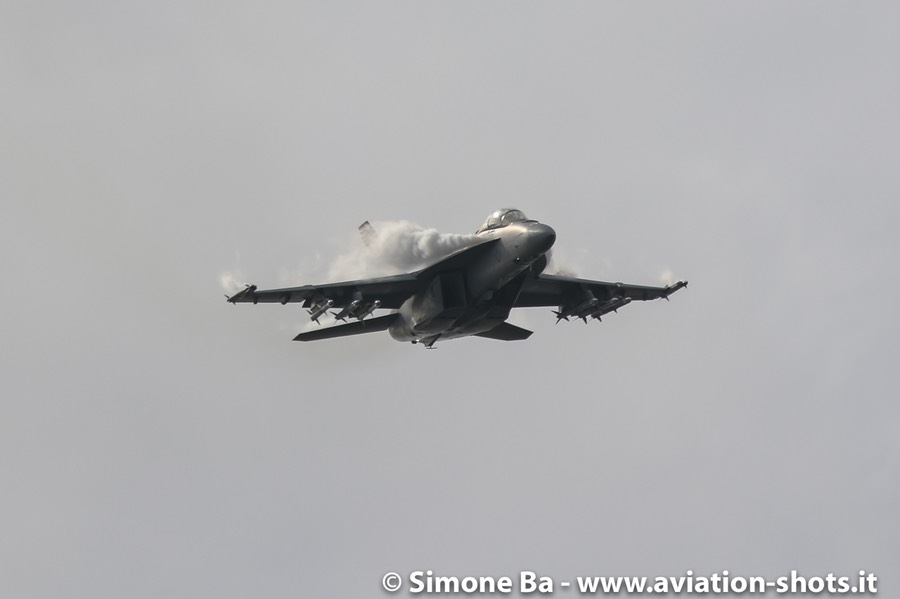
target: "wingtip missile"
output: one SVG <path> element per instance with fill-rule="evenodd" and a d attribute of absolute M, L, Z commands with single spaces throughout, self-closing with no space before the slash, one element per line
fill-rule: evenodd
<path fill-rule="evenodd" d="M 252 301 L 255 305 L 257 301 L 255 294 L 257 287 L 256 285 L 245 285 L 244 289 L 227 298 L 228 302 L 233 304 L 245 301 Z"/>
<path fill-rule="evenodd" d="M 665 287 L 662 293 L 661 298 L 665 299 L 669 302 L 669 296 L 679 290 L 688 286 L 688 281 L 679 281 L 673 284 L 669 285 Z"/>

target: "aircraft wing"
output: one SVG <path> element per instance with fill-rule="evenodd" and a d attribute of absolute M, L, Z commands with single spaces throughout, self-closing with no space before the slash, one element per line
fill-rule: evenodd
<path fill-rule="evenodd" d="M 388 330 L 398 317 L 398 313 L 365 319 L 379 309 L 399 310 L 404 303 L 417 293 L 427 288 L 437 276 L 456 273 L 484 258 L 500 242 L 499 237 L 488 240 L 479 240 L 448 255 L 424 269 L 415 272 L 382 277 L 332 283 L 264 290 L 259 290 L 256 285 L 250 285 L 226 299 L 232 304 L 243 303 L 301 303 L 308 311 L 312 320 L 318 323 L 319 317 L 334 308 L 333 317 L 345 321 L 343 325 L 335 325 L 301 333 L 294 338 L 298 341 L 312 341 Z M 492 337 L 500 339 L 526 338 L 531 332 L 509 325 L 494 330 Z M 359 228 L 364 238 L 371 238 L 374 233 L 367 221 Z M 354 317 L 357 322 L 346 322 Z"/>
<path fill-rule="evenodd" d="M 232 303 L 282 303 L 303 302 L 304 307 L 309 307 L 316 299 L 332 299 L 335 307 L 344 307 L 360 294 L 367 300 L 380 300 L 380 309 L 399 309 L 403 302 L 419 289 L 422 283 L 414 274 L 401 274 L 391 276 L 317 285 L 311 285 L 259 291 L 255 285 L 251 285 L 227 299 Z"/>
<path fill-rule="evenodd" d="M 540 274 L 536 277 L 526 279 L 513 307 L 536 307 L 572 305 L 591 296 L 602 302 L 607 302 L 616 298 L 635 300 L 649 300 L 665 298 L 687 285 L 687 281 L 680 281 L 672 285 L 661 287 L 645 286 L 597 281 L 564 276 Z"/>
<path fill-rule="evenodd" d="M 463 268 L 486 253 L 498 243 L 500 239 L 493 239 L 488 241 L 481 241 L 452 253 L 429 267 L 412 273 L 318 285 L 312 285 L 266 290 L 260 290 L 254 285 L 250 285 L 227 299 L 232 303 L 282 303 L 303 302 L 303 306 L 308 308 L 317 300 L 332 300 L 335 308 L 343 308 L 360 295 L 367 301 L 380 300 L 380 309 L 399 309 L 405 300 L 426 286 L 435 275 Z"/>

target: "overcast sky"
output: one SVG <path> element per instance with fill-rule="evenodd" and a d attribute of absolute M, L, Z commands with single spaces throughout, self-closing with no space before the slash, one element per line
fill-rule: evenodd
<path fill-rule="evenodd" d="M 0 7 L 0 238 L 3 302 L 0 353 L 0 595 L 17 598 L 378 597 L 384 572 L 514 576 L 524 568 L 561 580 L 590 575 L 742 574 L 767 576 L 877 573 L 883 598 L 900 594 L 900 408 L 898 402 L 900 163 L 900 8 L 889 2 L 365 2 L 12 2 Z M 429 351 L 377 334 L 303 345 L 290 340 L 309 320 L 297 305 L 227 305 L 219 277 L 233 272 L 262 287 L 323 282 L 336 257 L 353 249 L 361 221 L 405 219 L 446 232 L 469 233 L 499 206 L 514 206 L 557 230 L 556 259 L 584 277 L 653 285 L 669 274 L 692 283 L 668 302 L 633 304 L 599 324 L 555 323 L 549 308 L 516 312 L 511 321 L 536 331 L 526 343 L 459 339 Z"/>

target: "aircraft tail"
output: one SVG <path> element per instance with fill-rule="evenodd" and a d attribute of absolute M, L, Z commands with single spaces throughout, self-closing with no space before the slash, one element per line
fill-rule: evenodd
<path fill-rule="evenodd" d="M 375 230 L 368 220 L 367 220 L 358 227 L 362 240 L 367 247 L 371 247 L 373 244 L 377 235 Z"/>
<path fill-rule="evenodd" d="M 294 339 L 296 341 L 313 341 L 387 330 L 391 325 L 398 318 L 399 314 L 394 313 L 386 315 L 355 322 L 327 327 L 298 334 Z"/>
<path fill-rule="evenodd" d="M 533 332 L 528 330 L 511 324 L 506 321 L 495 327 L 487 331 L 481 333 L 477 333 L 476 336 L 492 339 L 505 341 L 524 340 L 531 336 Z"/>

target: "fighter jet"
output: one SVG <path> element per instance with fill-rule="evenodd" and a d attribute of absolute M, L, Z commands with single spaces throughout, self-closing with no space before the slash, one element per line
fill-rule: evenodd
<path fill-rule="evenodd" d="M 232 303 L 301 303 L 315 322 L 332 307 L 340 311 L 333 314 L 344 323 L 300 333 L 294 339 L 298 341 L 312 341 L 387 330 L 394 339 L 432 348 L 437 341 L 469 336 L 508 341 L 527 339 L 533 332 L 506 322 L 512 308 L 533 307 L 556 307 L 557 322 L 573 317 L 588 321 L 616 311 L 634 301 L 666 298 L 688 284 L 685 280 L 663 287 L 644 286 L 596 281 L 543 273 L 548 261 L 548 253 L 556 239 L 556 232 L 549 226 L 528 218 L 517 209 L 503 209 L 493 212 L 476 232 L 473 243 L 416 272 L 361 280 L 265 290 L 251 284 L 226 300 Z M 359 228 L 364 240 L 369 241 L 375 233 L 367 221 Z M 387 315 L 372 316 L 377 309 L 391 310 Z"/>

